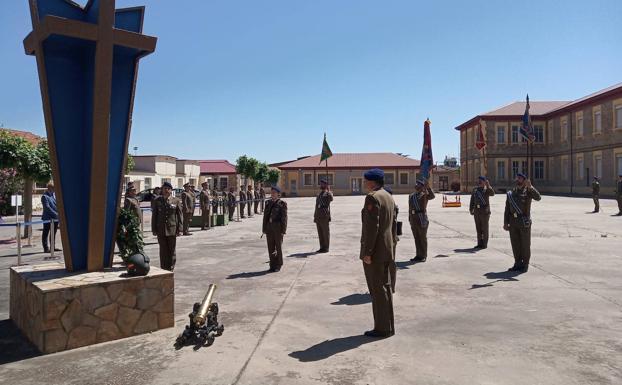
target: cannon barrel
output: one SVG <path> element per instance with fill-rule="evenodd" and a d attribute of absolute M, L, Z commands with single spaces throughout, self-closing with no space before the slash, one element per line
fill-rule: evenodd
<path fill-rule="evenodd" d="M 217 284 L 210 284 L 210 285 L 204 298 L 201 303 L 200 307 L 195 316 L 194 319 L 195 324 L 202 325 L 206 320 L 208 315 L 209 309 L 212 303 L 213 296 L 217 287 Z"/>

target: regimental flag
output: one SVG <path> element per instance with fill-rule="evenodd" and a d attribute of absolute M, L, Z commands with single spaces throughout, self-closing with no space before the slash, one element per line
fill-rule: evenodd
<path fill-rule="evenodd" d="M 324 138 L 322 148 L 321 154 L 320 163 L 326 160 L 332 156 L 333 154 L 327 142 L 326 138 L 326 134 L 324 134 Z"/>
<path fill-rule="evenodd" d="M 483 130 L 484 122 L 482 119 L 480 119 L 478 127 L 477 139 L 475 145 L 477 149 L 481 151 L 482 149 L 486 147 L 486 142 Z"/>
<path fill-rule="evenodd" d="M 524 112 L 522 125 L 520 129 L 520 133 L 523 138 L 529 142 L 533 142 L 535 140 L 535 136 L 533 132 L 532 127 L 529 109 L 530 109 L 529 101 L 529 97 L 527 94 L 526 101 L 526 107 Z"/>
<path fill-rule="evenodd" d="M 424 126 L 424 135 L 422 151 L 421 160 L 421 171 L 422 175 L 425 179 L 429 179 L 430 174 L 430 170 L 433 166 L 433 158 L 431 138 L 431 134 L 430 125 L 431 123 L 429 119 L 426 119 Z"/>

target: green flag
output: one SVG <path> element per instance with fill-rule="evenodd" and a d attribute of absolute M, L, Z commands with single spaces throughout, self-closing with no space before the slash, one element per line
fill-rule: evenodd
<path fill-rule="evenodd" d="M 324 138 L 322 148 L 320 163 L 326 160 L 333 155 L 331 150 L 327 142 L 326 138 L 326 134 L 324 134 Z"/>

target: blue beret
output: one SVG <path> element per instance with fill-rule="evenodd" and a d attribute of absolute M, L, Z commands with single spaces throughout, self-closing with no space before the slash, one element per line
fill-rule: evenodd
<path fill-rule="evenodd" d="M 478 179 L 480 180 L 485 181 L 488 179 L 484 176 L 479 176 Z"/>
<path fill-rule="evenodd" d="M 423 179 L 418 179 L 416 182 L 417 185 L 423 185 L 421 186 L 425 185 L 425 180 Z"/>
<path fill-rule="evenodd" d="M 384 186 L 385 191 L 386 191 L 390 194 L 392 195 L 393 193 L 393 191 L 391 187 L 389 186 Z"/>
<path fill-rule="evenodd" d="M 171 189 L 173 188 L 172 184 L 168 182 L 164 182 L 162 185 L 162 188 L 167 187 Z"/>
<path fill-rule="evenodd" d="M 518 172 L 517 177 L 522 177 L 523 179 L 527 179 L 527 175 L 524 173 L 519 173 Z"/>
<path fill-rule="evenodd" d="M 273 190 L 279 193 L 281 193 L 281 189 L 278 186 L 274 185 L 272 187 L 271 185 L 271 190 Z"/>
<path fill-rule="evenodd" d="M 364 177 L 366 180 L 373 181 L 380 181 L 384 179 L 384 171 L 380 169 L 376 168 L 368 170 L 364 173 Z"/>

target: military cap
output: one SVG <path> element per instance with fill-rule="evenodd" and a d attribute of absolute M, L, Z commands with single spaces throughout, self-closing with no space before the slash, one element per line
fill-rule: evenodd
<path fill-rule="evenodd" d="M 598 176 L 594 176 L 593 178 L 594 180 L 598 180 L 600 178 Z"/>
<path fill-rule="evenodd" d="M 325 178 L 321 178 L 320 181 L 321 184 L 328 184 L 327 179 Z"/>
<path fill-rule="evenodd" d="M 416 182 L 417 185 L 421 185 L 424 186 L 425 184 L 425 180 L 423 179 L 418 179 Z"/>
<path fill-rule="evenodd" d="M 488 179 L 484 176 L 479 176 L 478 179 L 480 180 L 485 181 Z"/>
<path fill-rule="evenodd" d="M 272 187 L 271 185 L 271 190 L 273 190 L 279 193 L 281 193 L 281 189 L 278 186 L 274 185 Z"/>
<path fill-rule="evenodd" d="M 209 182 L 205 181 L 201 183 L 201 186 L 204 186 L 208 184 L 208 183 Z"/>
<path fill-rule="evenodd" d="M 380 181 L 384 179 L 384 171 L 380 169 L 376 168 L 368 170 L 364 173 L 364 177 L 366 180 L 373 181 Z"/>
<path fill-rule="evenodd" d="M 517 177 L 520 177 L 524 179 L 527 179 L 527 175 L 524 173 L 517 173 Z"/>
<path fill-rule="evenodd" d="M 184 187 L 188 187 L 191 185 L 188 183 L 186 183 L 182 186 Z"/>
<path fill-rule="evenodd" d="M 172 184 L 169 182 L 165 182 L 162 184 L 162 188 L 167 187 L 171 189 L 173 188 Z"/>
<path fill-rule="evenodd" d="M 389 186 L 384 186 L 385 192 L 386 190 L 389 194 L 393 195 L 393 191 L 391 187 Z"/>

